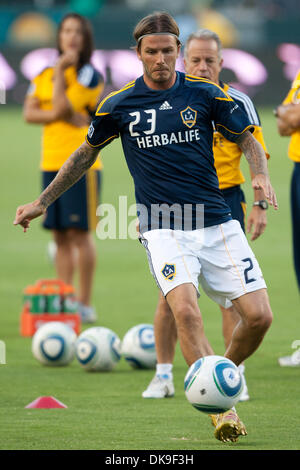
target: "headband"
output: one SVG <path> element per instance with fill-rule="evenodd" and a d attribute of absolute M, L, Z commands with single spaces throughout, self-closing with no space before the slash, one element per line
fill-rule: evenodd
<path fill-rule="evenodd" d="M 148 33 L 143 35 L 138 38 L 137 43 L 139 44 L 142 38 L 147 37 L 145 36 L 160 35 L 170 35 L 175 37 L 179 42 L 180 44 L 180 41 L 177 35 L 173 33 L 167 32 L 158 32 L 154 33 Z"/>

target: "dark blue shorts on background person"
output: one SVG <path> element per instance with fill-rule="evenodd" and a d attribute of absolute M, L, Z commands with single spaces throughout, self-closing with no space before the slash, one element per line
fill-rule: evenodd
<path fill-rule="evenodd" d="M 98 220 L 96 212 L 99 202 L 99 198 L 101 178 L 101 172 L 98 170 L 90 169 L 78 182 L 63 194 L 47 209 L 47 213 L 43 222 L 43 227 L 47 229 L 58 230 L 63 230 L 69 228 L 76 228 L 88 231 L 95 230 Z M 49 185 L 56 176 L 57 172 L 42 171 L 44 189 Z"/>
<path fill-rule="evenodd" d="M 294 264 L 296 275 L 299 290 L 300 292 L 300 162 L 295 162 L 292 176 L 291 187 L 291 207 L 292 223 L 293 245 L 293 252 Z"/>
<path fill-rule="evenodd" d="M 231 210 L 231 214 L 233 219 L 239 221 L 243 231 L 245 232 L 245 227 L 246 207 L 245 196 L 243 191 L 239 185 L 228 188 L 221 191 L 224 197 L 226 202 L 229 206 Z"/>

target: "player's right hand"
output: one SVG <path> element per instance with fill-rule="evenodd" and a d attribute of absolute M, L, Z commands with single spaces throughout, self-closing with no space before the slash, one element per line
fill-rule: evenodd
<path fill-rule="evenodd" d="M 25 232 L 29 229 L 30 221 L 42 215 L 46 212 L 45 208 L 37 201 L 33 201 L 35 202 L 31 203 L 21 206 L 18 207 L 16 213 L 15 219 L 13 223 L 15 225 L 20 225 L 23 227 L 23 231 Z"/>

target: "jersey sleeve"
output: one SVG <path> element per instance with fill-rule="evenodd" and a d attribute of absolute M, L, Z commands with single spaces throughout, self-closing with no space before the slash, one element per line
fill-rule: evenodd
<path fill-rule="evenodd" d="M 284 100 L 282 104 L 285 105 L 291 104 L 292 103 L 293 95 L 293 90 L 291 89 Z"/>
<path fill-rule="evenodd" d="M 212 84 L 210 90 L 211 94 L 212 114 L 211 118 L 214 122 L 215 128 L 227 139 L 232 142 L 235 142 L 241 134 L 247 130 L 253 132 L 253 127 L 244 111 L 239 106 L 221 87 Z"/>
<path fill-rule="evenodd" d="M 262 146 L 265 152 L 267 159 L 271 158 L 270 157 L 264 139 L 260 118 L 254 104 L 249 96 L 242 92 L 234 88 L 230 87 L 228 93 L 234 100 L 244 112 L 247 116 L 249 121 L 253 126 L 253 135 L 256 139 Z"/>
<path fill-rule="evenodd" d="M 104 86 L 104 82 L 100 82 L 94 89 L 93 88 L 90 92 L 88 107 L 88 109 L 89 111 L 94 113 L 96 110 L 97 106 L 99 103 L 100 97 L 103 92 Z"/>
<path fill-rule="evenodd" d="M 74 110 L 80 112 L 85 110 L 92 116 L 95 111 L 104 87 L 104 83 L 103 76 L 90 64 L 85 64 L 78 72 L 76 79 L 72 83 L 68 90 L 67 95 L 70 102 Z M 71 73 L 72 69 L 69 73 L 73 80 Z"/>
<path fill-rule="evenodd" d="M 85 94 L 87 102 L 87 108 L 90 113 L 94 113 L 99 102 L 102 93 L 104 88 L 104 79 L 101 73 L 99 73 L 91 64 L 87 64 L 81 68 L 78 74 L 77 80 L 81 87 L 79 89 L 79 93 L 83 91 Z"/>
<path fill-rule="evenodd" d="M 39 90 L 40 86 L 40 75 L 39 75 L 34 78 L 31 81 L 27 90 L 26 96 L 32 98 L 40 98 L 40 94 Z"/>
<path fill-rule="evenodd" d="M 119 137 L 119 131 L 118 127 L 117 122 L 114 115 L 115 114 L 115 110 L 112 104 L 109 99 L 110 95 L 101 102 L 96 112 L 93 120 L 88 130 L 88 133 L 86 137 L 86 140 L 89 145 L 94 148 L 96 147 L 100 149 L 104 148 L 107 145 L 114 139 Z"/>
<path fill-rule="evenodd" d="M 285 105 L 287 105 L 293 103 L 298 103 L 298 98 L 300 86 L 300 70 L 292 84 L 290 89 L 287 95 L 282 104 Z"/>

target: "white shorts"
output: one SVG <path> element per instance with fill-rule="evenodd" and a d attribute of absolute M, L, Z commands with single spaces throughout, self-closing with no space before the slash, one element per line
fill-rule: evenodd
<path fill-rule="evenodd" d="M 150 270 L 158 285 L 165 297 L 172 289 L 182 284 L 191 283 L 195 286 L 199 296 L 198 283 L 208 296 L 227 309 L 232 305 L 231 301 L 243 295 L 266 287 L 261 270 L 238 221 L 230 220 L 228 222 L 199 230 L 185 231 L 162 229 L 145 232 L 141 237 L 141 241 L 147 252 Z"/>

